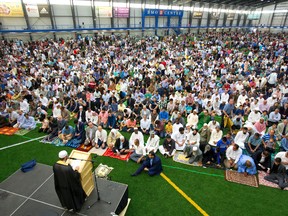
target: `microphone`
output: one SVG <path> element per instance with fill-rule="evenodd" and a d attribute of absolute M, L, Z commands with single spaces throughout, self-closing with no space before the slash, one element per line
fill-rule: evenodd
<path fill-rule="evenodd" d="M 79 160 L 81 159 L 73 158 L 75 157 L 69 157 L 68 159 L 75 160 Z"/>

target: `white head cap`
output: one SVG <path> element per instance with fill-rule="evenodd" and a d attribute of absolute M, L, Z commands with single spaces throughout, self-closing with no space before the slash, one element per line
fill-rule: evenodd
<path fill-rule="evenodd" d="M 63 150 L 59 152 L 58 157 L 61 159 L 65 158 L 67 155 L 68 157 L 68 155 L 67 151 Z"/>

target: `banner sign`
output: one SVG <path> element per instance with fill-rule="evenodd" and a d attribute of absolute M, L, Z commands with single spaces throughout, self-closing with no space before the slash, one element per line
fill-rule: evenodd
<path fill-rule="evenodd" d="M 146 16 L 162 16 L 173 17 L 177 16 L 179 17 L 183 17 L 184 11 L 182 10 L 169 10 L 153 9 L 144 9 L 143 15 Z"/>
<path fill-rule="evenodd" d="M 259 20 L 260 18 L 260 14 L 249 14 L 247 18 L 249 20 Z"/>
<path fill-rule="evenodd" d="M 40 17 L 49 17 L 50 16 L 49 9 L 48 5 L 46 4 L 39 4 L 38 7 L 38 12 L 39 10 Z"/>
<path fill-rule="evenodd" d="M 218 12 L 212 12 L 211 15 L 211 19 L 216 19 L 217 21 L 220 17 L 220 13 Z"/>
<path fill-rule="evenodd" d="M 28 17 L 39 17 L 39 15 L 38 6 L 36 5 L 27 4 L 25 5 L 26 9 L 26 10 Z"/>
<path fill-rule="evenodd" d="M 113 12 L 113 16 L 117 18 L 129 18 L 129 8 L 123 7 L 118 7 L 114 8 Z"/>
<path fill-rule="evenodd" d="M 203 12 L 193 12 L 193 18 L 197 19 L 201 19 L 203 15 Z"/>
<path fill-rule="evenodd" d="M 228 13 L 227 18 L 227 20 L 233 20 L 235 16 L 235 13 Z"/>
<path fill-rule="evenodd" d="M 21 1 L 20 0 L 18 1 L 12 1 L 14 2 L 6 1 L 1 1 L 0 4 L 0 17 L 24 17 L 24 13 L 22 7 Z"/>
<path fill-rule="evenodd" d="M 96 17 L 110 17 L 111 19 L 112 15 L 112 7 L 106 6 L 99 6 L 101 7 L 96 7 Z"/>

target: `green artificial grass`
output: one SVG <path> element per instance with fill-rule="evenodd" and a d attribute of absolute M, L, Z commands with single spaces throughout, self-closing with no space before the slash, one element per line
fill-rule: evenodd
<path fill-rule="evenodd" d="M 157 154 L 162 160 L 165 175 L 169 178 L 193 200 L 205 211 L 210 215 L 243 215 L 247 216 L 258 215 L 285 215 L 287 192 L 263 186 L 255 188 L 225 181 L 224 176 L 224 171 L 210 168 L 195 167 L 174 162 L 172 159 L 166 159 L 159 154 Z M 201 215 L 201 213 L 194 207 L 167 182 L 160 176 L 151 177 L 144 173 L 136 177 L 132 177 L 129 175 L 135 171 L 139 165 L 131 161 L 127 162 L 107 157 L 96 157 L 96 167 L 101 163 L 114 167 L 113 171 L 109 175 L 112 181 L 128 184 L 129 196 L 131 200 L 126 216 L 143 215 L 166 215 L 170 216 L 179 215 Z M 52 166 L 58 159 L 58 152 L 63 149 L 67 150 L 69 154 L 74 149 L 67 147 L 57 147 L 53 145 L 40 143 L 39 141 L 33 141 L 21 145 L 6 149 L 0 151 L 0 181 L 4 180 L 20 168 L 21 164 L 35 158 L 37 162 Z M 35 129 L 24 136 L 8 136 L 0 135 L 0 148 L 45 135 Z M 130 134 L 121 132 L 125 136 L 129 138 Z M 149 136 L 145 136 L 146 141 Z"/>

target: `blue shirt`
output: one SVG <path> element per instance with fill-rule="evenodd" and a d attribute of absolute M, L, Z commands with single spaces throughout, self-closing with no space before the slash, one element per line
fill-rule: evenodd
<path fill-rule="evenodd" d="M 75 133 L 74 132 L 74 128 L 71 126 L 69 126 L 67 130 L 65 127 L 62 129 L 62 134 L 66 135 L 71 134 Z"/>
<path fill-rule="evenodd" d="M 265 142 L 269 140 L 271 136 L 270 136 L 269 132 L 268 134 L 266 134 L 262 136 L 262 140 Z M 273 134 L 273 139 L 276 140 L 276 136 L 274 135 Z"/>
<path fill-rule="evenodd" d="M 161 111 L 159 114 L 159 120 L 163 120 L 163 119 L 168 121 L 169 119 L 169 113 L 166 111 Z"/>
<path fill-rule="evenodd" d="M 232 105 L 228 103 L 227 105 L 226 103 L 223 109 L 223 112 L 224 110 L 227 114 L 227 116 L 228 114 L 231 118 L 230 114 L 231 116 L 231 113 L 234 109 L 234 105 Z"/>
<path fill-rule="evenodd" d="M 283 138 L 281 141 L 280 146 L 286 151 L 288 151 L 288 139 L 287 138 Z"/>
<path fill-rule="evenodd" d="M 257 172 L 256 166 L 253 159 L 249 156 L 245 155 L 241 155 L 237 164 L 238 166 L 238 171 L 239 173 L 243 173 L 245 172 L 249 174 L 250 175 L 255 175 Z M 251 167 L 248 168 L 246 165 L 246 162 L 247 160 L 251 162 Z"/>
<path fill-rule="evenodd" d="M 226 143 L 224 143 L 222 139 L 218 141 L 216 145 L 218 145 L 216 146 L 220 148 L 220 152 L 225 152 L 227 148 L 230 144 L 230 142 L 228 139 Z"/>

